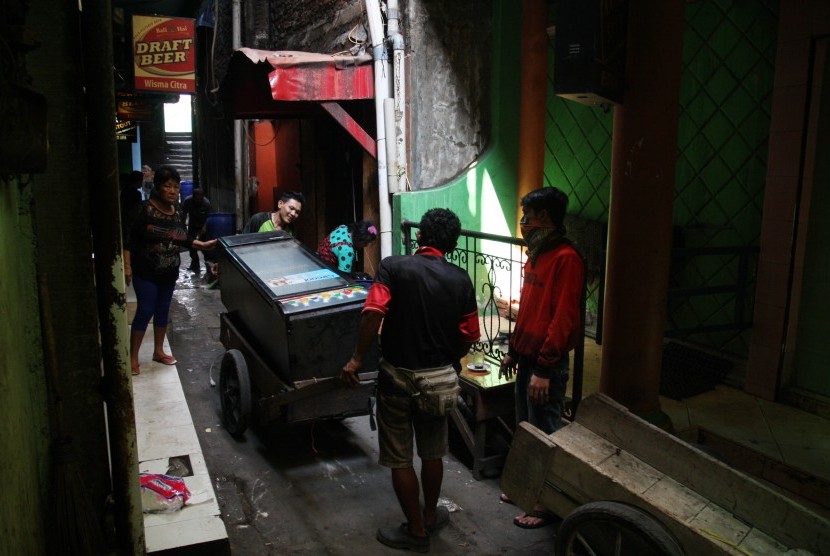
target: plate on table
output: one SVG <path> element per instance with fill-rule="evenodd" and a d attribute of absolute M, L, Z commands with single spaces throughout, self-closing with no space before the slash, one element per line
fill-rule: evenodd
<path fill-rule="evenodd" d="M 488 363 L 484 363 L 476 365 L 475 363 L 467 363 L 467 369 L 472 372 L 479 373 L 489 373 L 489 369 L 490 365 Z"/>

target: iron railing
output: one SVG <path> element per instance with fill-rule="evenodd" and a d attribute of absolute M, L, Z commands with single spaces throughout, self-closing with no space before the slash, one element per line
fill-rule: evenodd
<path fill-rule="evenodd" d="M 526 244 L 522 239 L 462 229 L 456 249 L 445 256 L 448 261 L 464 269 L 470 277 L 477 291 L 482 339 L 471 347 L 471 352 L 483 354 L 486 361 L 496 368 L 507 351 L 509 338 L 512 333 L 522 284 L 524 261 L 523 248 Z M 584 357 L 584 332 L 585 296 L 583 291 L 582 302 L 582 331 L 571 365 L 571 399 L 566 405 L 565 417 L 573 419 L 582 394 L 582 380 Z M 402 220 L 401 225 L 405 253 L 410 256 L 417 246 L 413 233 L 419 226 L 417 222 Z"/>

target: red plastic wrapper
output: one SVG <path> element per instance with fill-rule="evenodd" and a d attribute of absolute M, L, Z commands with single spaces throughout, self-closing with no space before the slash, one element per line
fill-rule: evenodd
<path fill-rule="evenodd" d="M 167 513 L 180 510 L 188 500 L 191 495 L 182 478 L 162 474 L 140 473 L 140 484 L 143 512 L 148 513 Z"/>

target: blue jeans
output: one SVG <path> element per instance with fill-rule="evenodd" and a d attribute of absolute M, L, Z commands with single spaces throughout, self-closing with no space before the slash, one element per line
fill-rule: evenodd
<path fill-rule="evenodd" d="M 134 275 L 132 279 L 137 303 L 136 311 L 132 324 L 132 330 L 145 331 L 151 318 L 155 328 L 163 328 L 167 326 L 170 306 L 176 283 L 176 276 L 171 280 L 156 280 L 139 277 Z"/>
<path fill-rule="evenodd" d="M 528 397 L 528 387 L 531 376 L 536 364 L 536 358 L 519 357 L 515 382 L 515 401 L 516 423 L 527 421 L 547 434 L 551 434 L 563 426 L 561 419 L 564 409 L 566 388 L 569 377 L 569 359 L 566 355 L 552 372 L 550 380 L 548 401 L 538 404 L 531 403 Z"/>

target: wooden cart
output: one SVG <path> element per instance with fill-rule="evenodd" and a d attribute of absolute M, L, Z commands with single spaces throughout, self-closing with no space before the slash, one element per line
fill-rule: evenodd
<path fill-rule="evenodd" d="M 219 239 L 219 255 L 221 296 L 227 312 L 220 314 L 221 340 L 227 350 L 222 359 L 219 388 L 224 427 L 233 435 L 242 435 L 251 420 L 261 423 L 276 422 L 297 423 L 370 414 L 377 366 L 377 350 L 371 350 L 364 360 L 364 368 L 373 371 L 360 373 L 362 383 L 354 388 L 345 388 L 338 379 L 340 370 L 356 345 L 361 313 L 369 289 L 350 277 L 330 268 L 296 239 L 281 232 L 229 235 Z"/>
<path fill-rule="evenodd" d="M 360 372 L 361 384 L 353 388 L 345 388 L 336 375 L 284 383 L 273 369 L 245 338 L 228 313 L 221 313 L 220 318 L 221 329 L 220 338 L 226 350 L 221 362 L 219 389 L 223 425 L 233 436 L 241 436 L 251 422 L 262 424 L 277 422 L 290 424 L 328 419 L 338 419 L 374 413 L 371 403 L 378 371 Z"/>
<path fill-rule="evenodd" d="M 753 555 L 790 554 L 830 555 L 830 521 L 792 499 L 643 420 L 602 394 L 595 394 L 583 400 L 575 421 L 548 436 L 526 422 L 518 426 L 502 477 L 502 489 L 523 509 L 530 510 L 538 503 L 564 518 L 556 538 L 556 555 L 684 555 L 749 554 Z"/>

